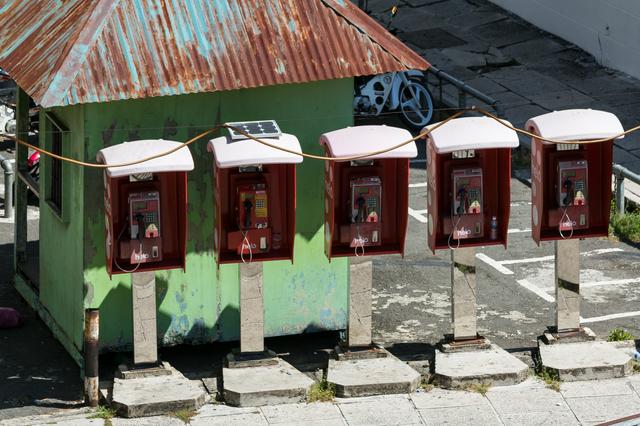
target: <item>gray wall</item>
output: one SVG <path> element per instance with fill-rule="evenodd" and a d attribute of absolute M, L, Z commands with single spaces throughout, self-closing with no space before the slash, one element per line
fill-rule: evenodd
<path fill-rule="evenodd" d="M 575 44 L 593 55 L 602 65 L 622 71 L 640 79 L 640 0 L 490 0 L 495 4 L 517 15 L 536 26 Z"/>

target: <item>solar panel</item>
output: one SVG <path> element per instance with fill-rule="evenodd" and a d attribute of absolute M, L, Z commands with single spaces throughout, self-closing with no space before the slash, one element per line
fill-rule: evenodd
<path fill-rule="evenodd" d="M 226 123 L 226 125 L 239 129 L 240 129 L 246 133 L 257 138 L 271 138 L 280 137 L 282 133 L 275 120 L 266 120 L 262 121 L 232 122 Z M 228 128 L 232 140 L 248 139 L 248 137 L 234 129 Z"/>

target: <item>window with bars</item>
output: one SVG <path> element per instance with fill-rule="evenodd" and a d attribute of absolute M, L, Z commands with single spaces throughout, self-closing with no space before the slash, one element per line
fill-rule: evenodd
<path fill-rule="evenodd" d="M 63 161 L 47 156 L 46 159 L 47 163 L 46 184 L 46 200 L 53 210 L 57 213 L 59 217 L 62 217 L 64 196 L 63 191 Z M 63 155 L 63 140 L 66 129 L 51 113 L 46 113 L 46 149 L 57 155 Z"/>

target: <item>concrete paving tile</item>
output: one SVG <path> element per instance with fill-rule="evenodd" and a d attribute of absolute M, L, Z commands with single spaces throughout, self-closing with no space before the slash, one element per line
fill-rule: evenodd
<path fill-rule="evenodd" d="M 231 426 L 264 425 L 268 425 L 268 423 L 260 413 L 245 413 L 241 414 L 226 416 L 222 416 L 204 417 L 198 416 L 192 419 L 190 423 L 191 426 L 220 425 Z"/>
<path fill-rule="evenodd" d="M 549 112 L 550 111 L 536 105 L 530 104 L 515 107 L 511 107 L 505 110 L 505 114 L 507 119 L 514 125 L 518 127 L 523 128 L 527 120 L 533 117 Z"/>
<path fill-rule="evenodd" d="M 553 78 L 542 74 L 536 71 L 513 66 L 504 68 L 484 74 L 485 77 L 489 78 L 506 87 L 517 94 L 527 97 L 527 95 L 538 95 L 560 91 L 564 91 L 570 87 Z"/>
<path fill-rule="evenodd" d="M 288 423 L 295 419 L 298 423 L 306 423 L 312 421 L 335 420 L 342 420 L 342 415 L 339 408 L 334 403 L 311 403 L 309 404 L 288 404 L 268 406 L 261 407 L 261 411 L 270 424 L 277 424 Z"/>
<path fill-rule="evenodd" d="M 503 53 L 512 57 L 521 63 L 538 62 L 542 56 L 548 55 L 559 52 L 567 48 L 566 47 L 550 38 L 551 37 L 541 36 L 541 37 L 508 46 L 502 49 Z"/>
<path fill-rule="evenodd" d="M 532 386 L 515 386 L 491 388 L 486 395 L 489 400 L 500 416 L 527 413 L 543 413 L 552 412 L 557 413 L 570 410 L 560 393 L 540 386 L 537 384 Z"/>
<path fill-rule="evenodd" d="M 123 418 L 117 418 L 111 419 L 112 426 L 184 426 L 184 422 L 176 418 L 164 416 L 152 416 L 154 417 L 130 418 L 127 419 Z M 103 425 L 107 423 L 102 419 L 98 419 L 102 423 L 97 423 Z"/>
<path fill-rule="evenodd" d="M 302 423 L 305 426 L 342 426 L 347 425 L 346 421 L 341 418 L 339 419 L 315 420 L 310 420 L 312 421 L 307 420 L 303 422 L 299 421 L 294 421 L 283 423 L 278 423 L 277 426 L 300 426 Z"/>
<path fill-rule="evenodd" d="M 502 425 L 501 421 L 489 404 L 483 406 L 479 405 L 459 407 L 452 407 L 420 410 L 420 414 L 422 418 L 427 425 L 484 425 Z"/>
<path fill-rule="evenodd" d="M 585 105 L 587 106 L 596 104 L 596 100 L 573 89 L 568 89 L 551 92 L 529 95 L 526 97 L 541 107 L 551 110 L 558 110 L 572 108 L 576 108 L 580 105 Z"/>
<path fill-rule="evenodd" d="M 566 398 L 592 397 L 599 396 L 632 395 L 634 394 L 633 389 L 629 383 L 623 379 L 612 379 L 608 380 L 587 381 L 569 382 L 563 382 L 561 385 L 561 394 Z"/>
<path fill-rule="evenodd" d="M 610 421 L 616 419 L 640 413 L 640 398 L 636 395 L 616 395 L 612 396 L 585 397 L 581 398 L 567 398 L 566 401 L 581 423 L 585 423 Z"/>
<path fill-rule="evenodd" d="M 540 37 L 540 32 L 519 23 L 514 20 L 506 20 L 478 26 L 473 28 L 475 34 L 482 39 L 492 43 L 494 46 L 499 47 L 515 44 L 528 40 L 535 39 Z"/>
<path fill-rule="evenodd" d="M 348 424 L 353 425 L 405 425 L 422 424 L 417 411 L 408 396 L 404 395 L 395 395 L 382 398 L 362 398 L 345 403 L 338 402 L 339 407 Z"/>
<path fill-rule="evenodd" d="M 505 93 L 508 89 L 494 81 L 488 78 L 484 77 L 479 77 L 472 80 L 465 82 L 470 86 L 490 96 L 496 97 L 494 95 L 498 93 Z"/>
<path fill-rule="evenodd" d="M 509 91 L 508 92 L 498 93 L 491 96 L 500 101 L 500 102 L 504 109 L 530 104 L 532 103 L 532 101 L 517 94 L 513 92 Z"/>
<path fill-rule="evenodd" d="M 458 391 L 448 390 L 439 388 L 435 388 L 428 392 L 418 393 L 411 394 L 411 398 L 418 409 L 426 409 L 449 408 L 466 406 L 483 405 L 488 404 L 488 400 L 483 396 L 474 392 Z"/>
<path fill-rule="evenodd" d="M 93 425 L 98 426 L 102 426 L 106 423 L 104 419 L 88 419 L 78 419 L 66 420 L 54 423 L 57 425 L 66 426 L 91 426 Z M 154 423 L 157 424 L 163 425 L 167 423 Z M 112 423 L 120 425 L 122 423 Z M 148 423 L 146 424 L 150 425 L 153 423 Z"/>
<path fill-rule="evenodd" d="M 563 412 L 547 412 L 525 413 L 518 414 L 500 415 L 501 419 L 506 426 L 562 426 L 581 425 L 571 411 L 565 411 Z"/>
<path fill-rule="evenodd" d="M 222 404 L 205 404 L 198 412 L 198 416 L 206 417 L 234 415 L 250 413 L 259 413 L 259 409 L 255 407 L 234 407 Z"/>
<path fill-rule="evenodd" d="M 468 29 L 472 27 L 493 23 L 496 25 L 499 20 L 500 22 L 508 17 L 503 13 L 493 10 L 474 10 L 451 17 L 448 20 L 449 25 L 457 26 L 463 29 Z"/>

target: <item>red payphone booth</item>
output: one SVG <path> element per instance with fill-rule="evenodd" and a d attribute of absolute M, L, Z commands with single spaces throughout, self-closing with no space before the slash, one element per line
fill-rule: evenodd
<path fill-rule="evenodd" d="M 506 245 L 510 206 L 511 150 L 520 144 L 516 132 L 487 117 L 464 117 L 455 119 L 437 128 L 427 136 L 427 174 L 428 244 L 433 253 L 439 249 L 450 249 L 491 245 Z"/>
<path fill-rule="evenodd" d="M 193 170 L 194 164 L 188 148 L 182 148 L 168 155 L 128 166 L 106 168 L 104 174 L 105 240 L 106 263 L 108 275 L 169 269 L 185 268 L 187 227 L 187 171 Z M 174 141 L 160 140 L 141 140 L 119 144 L 100 150 L 97 155 L 98 162 L 108 165 L 122 164 L 165 152 L 183 144 Z"/>
<path fill-rule="evenodd" d="M 413 142 L 390 151 L 349 161 L 325 161 L 325 252 L 328 258 L 336 257 L 404 253 L 408 214 L 409 159 L 417 155 L 417 145 Z M 355 126 L 322 134 L 320 140 L 328 156 L 340 158 L 357 157 L 368 153 L 386 149 L 411 139 L 412 135 L 407 130 L 388 126 Z"/>
<path fill-rule="evenodd" d="M 526 124 L 526 130 L 542 137 L 567 143 L 549 143 L 536 138 L 532 140 L 531 164 L 532 180 L 531 188 L 532 196 L 532 236 L 538 245 L 541 241 L 607 236 L 608 231 L 611 195 L 612 157 L 613 139 L 597 142 L 589 142 L 593 140 L 612 138 L 623 132 L 623 127 L 615 115 L 607 112 L 588 109 L 575 109 L 549 113 L 532 118 Z"/>
<path fill-rule="evenodd" d="M 276 260 L 293 260 L 293 252 L 295 235 L 296 175 L 295 165 L 302 162 L 301 156 L 264 145 L 232 130 L 229 135 L 210 140 L 208 150 L 214 154 L 215 226 L 214 244 L 217 262 L 221 264 Z M 227 123 L 275 146 L 296 152 L 301 152 L 300 143 L 294 135 L 281 133 L 274 121 Z"/>

